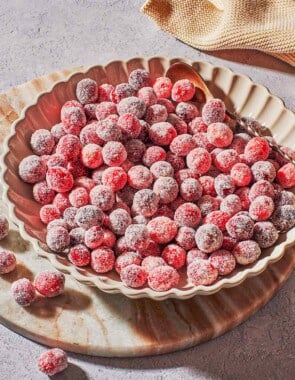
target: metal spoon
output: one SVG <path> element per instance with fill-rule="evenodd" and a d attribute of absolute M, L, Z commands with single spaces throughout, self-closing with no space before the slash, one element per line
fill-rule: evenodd
<path fill-rule="evenodd" d="M 214 98 L 213 94 L 210 91 L 202 77 L 194 70 L 192 66 L 182 62 L 178 62 L 171 65 L 166 72 L 166 76 L 174 83 L 179 80 L 183 79 L 187 79 L 192 82 L 195 86 L 196 90 L 195 98 L 198 103 L 204 103 Z M 250 118 L 245 118 L 226 110 L 226 114 L 240 127 L 247 131 L 252 136 L 264 137 L 260 131 L 266 127 L 262 127 L 259 123 L 254 120 Z M 289 155 L 282 151 L 277 143 L 273 140 L 267 139 L 268 142 L 271 148 L 282 155 L 285 158 L 295 164 L 295 160 L 292 159 Z"/>

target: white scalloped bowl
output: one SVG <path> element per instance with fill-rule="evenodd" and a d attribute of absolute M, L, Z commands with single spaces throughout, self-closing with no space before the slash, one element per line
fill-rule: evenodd
<path fill-rule="evenodd" d="M 32 186 L 21 181 L 18 175 L 18 165 L 23 158 L 32 153 L 29 142 L 32 132 L 40 128 L 50 128 L 59 121 L 61 105 L 67 100 L 75 98 L 75 88 L 78 81 L 85 77 L 93 78 L 100 84 L 106 82 L 114 84 L 126 81 L 128 73 L 136 68 L 144 68 L 150 71 L 153 77 L 162 76 L 171 63 L 182 61 L 189 63 L 202 75 L 214 95 L 224 100 L 228 109 L 234 111 L 243 116 L 251 116 L 269 127 L 277 141 L 283 145 L 294 146 L 295 140 L 295 115 L 284 107 L 283 102 L 278 98 L 270 94 L 266 88 L 258 84 L 253 83 L 248 77 L 235 73 L 224 67 L 217 67 L 205 62 L 195 62 L 185 59 L 170 59 L 162 57 L 153 57 L 149 58 L 135 58 L 126 62 L 120 61 L 111 62 L 105 66 L 95 66 L 73 74 L 65 81 L 57 82 L 50 91 L 39 95 L 34 104 L 24 109 L 20 117 L 12 126 L 10 135 L 6 140 L 3 154 L 1 158 L 2 172 L 2 181 L 4 188 L 4 199 L 8 203 L 10 217 L 19 227 L 20 232 L 23 238 L 31 242 L 37 254 L 49 260 L 55 268 L 65 273 L 70 274 L 77 280 L 84 284 L 96 287 L 104 292 L 113 293 L 121 293 L 130 298 L 139 298 L 146 297 L 156 300 L 163 300 L 169 298 L 187 299 L 196 295 L 208 295 L 216 292 L 223 288 L 236 286 L 243 282 L 247 277 L 258 275 L 270 264 L 280 259 L 283 255 L 287 247 L 293 244 L 295 240 L 295 228 L 281 235 L 276 245 L 270 249 L 264 250 L 258 261 L 249 266 L 238 266 L 231 275 L 218 279 L 215 283 L 209 286 L 195 286 L 187 282 L 185 271 L 181 275 L 181 280 L 178 287 L 165 292 L 156 292 L 149 288 L 132 289 L 125 286 L 114 271 L 103 275 L 96 274 L 89 268 L 78 268 L 71 264 L 64 255 L 60 255 L 49 251 L 45 244 L 46 227 L 42 224 L 38 216 L 40 207 L 32 198 Z"/>

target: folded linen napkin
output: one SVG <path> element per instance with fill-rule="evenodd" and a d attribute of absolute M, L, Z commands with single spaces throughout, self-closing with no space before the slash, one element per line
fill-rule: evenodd
<path fill-rule="evenodd" d="M 295 67 L 295 0 L 148 0 L 143 6 L 141 11 L 151 18 L 164 30 L 186 43 L 201 50 L 240 49 L 257 49 L 272 55 Z"/>

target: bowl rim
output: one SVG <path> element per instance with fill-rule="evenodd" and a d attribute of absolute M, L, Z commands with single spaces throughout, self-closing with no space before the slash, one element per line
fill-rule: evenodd
<path fill-rule="evenodd" d="M 295 233 L 295 227 L 286 233 L 286 240 L 280 244 L 280 250 L 274 249 L 272 253 L 261 259 L 258 259 L 253 266 L 249 268 L 245 267 L 229 278 L 224 277 L 209 286 L 195 285 L 188 289 L 173 288 L 164 292 L 157 292 L 148 287 L 137 289 L 129 288 L 121 282 L 115 282 L 112 279 L 98 275 L 85 276 L 83 273 L 83 268 L 77 268 L 66 259 L 68 265 L 64 264 L 58 259 L 59 255 L 52 252 L 48 252 L 41 247 L 38 240 L 30 235 L 25 228 L 25 223 L 17 217 L 15 211 L 16 205 L 10 200 L 8 195 L 9 187 L 5 179 L 5 174 L 9 168 L 6 164 L 5 159 L 10 152 L 9 147 L 9 143 L 16 133 L 16 127 L 21 121 L 25 120 L 27 111 L 38 104 L 40 97 L 50 93 L 59 85 L 67 82 L 77 75 L 86 74 L 91 70 L 101 67 L 106 67 L 117 62 L 127 65 L 129 61 L 138 60 L 142 60 L 148 62 L 155 59 L 163 59 L 170 62 L 181 61 L 190 64 L 201 64 L 211 66 L 212 69 L 228 70 L 231 75 L 237 75 L 241 77 L 262 89 L 267 91 L 267 96 L 275 99 L 280 105 L 281 109 L 291 113 L 295 121 L 295 115 L 290 109 L 286 108 L 282 99 L 270 93 L 267 87 L 255 82 L 247 75 L 238 73 L 224 66 L 214 65 L 207 61 L 189 59 L 185 57 L 151 56 L 146 57 L 140 56 L 136 56 L 125 60 L 111 60 L 103 65 L 97 64 L 83 68 L 79 67 L 77 68 L 63 79 L 55 81 L 48 90 L 38 93 L 34 101 L 23 108 L 18 118 L 12 123 L 10 132 L 6 137 L 3 144 L 3 151 L 0 157 L 0 165 L 1 171 L 0 176 L 3 188 L 2 199 L 8 207 L 8 215 L 10 220 L 18 226 L 21 237 L 32 244 L 33 249 L 37 255 L 47 259 L 57 269 L 64 273 L 69 274 L 78 281 L 85 285 L 94 286 L 103 291 L 109 293 L 120 293 L 130 298 L 150 298 L 158 301 L 170 298 L 187 299 L 197 295 L 211 295 L 223 289 L 237 286 L 250 277 L 259 275 L 271 264 L 281 259 L 288 247 L 292 246 L 295 242 L 294 235 L 291 240 L 289 236 Z M 114 284 L 108 284 L 110 280 Z"/>

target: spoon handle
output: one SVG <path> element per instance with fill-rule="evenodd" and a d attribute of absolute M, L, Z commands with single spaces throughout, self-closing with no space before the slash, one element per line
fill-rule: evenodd
<path fill-rule="evenodd" d="M 241 117 L 227 110 L 226 109 L 226 114 L 233 120 L 234 120 L 239 127 L 241 127 L 248 132 L 251 136 L 260 137 L 266 137 L 261 134 L 260 130 L 263 128 L 260 123 L 251 118 L 243 117 Z M 282 156 L 287 160 L 295 165 L 295 160 L 291 158 L 288 154 L 281 150 L 281 147 L 276 143 L 274 139 L 267 139 L 268 143 L 271 148 Z"/>

